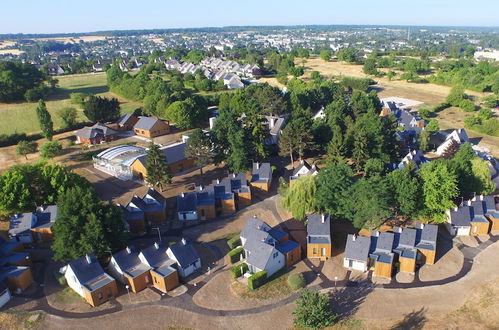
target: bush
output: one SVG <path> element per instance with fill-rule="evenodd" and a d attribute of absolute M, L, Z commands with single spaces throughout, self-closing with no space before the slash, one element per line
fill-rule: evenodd
<path fill-rule="evenodd" d="M 24 97 L 28 102 L 36 102 L 39 100 L 44 98 L 48 93 L 48 86 L 44 85 L 40 85 L 40 86 L 30 89 L 25 92 Z"/>
<path fill-rule="evenodd" d="M 53 142 L 48 142 L 44 144 L 41 146 L 40 151 L 41 157 L 46 158 L 52 158 L 54 157 L 62 150 L 62 146 L 56 141 L 51 141 Z"/>
<path fill-rule="evenodd" d="M 248 270 L 248 265 L 245 263 L 241 263 L 243 264 L 237 265 L 231 268 L 231 274 L 234 279 L 235 279 L 241 276 Z"/>
<path fill-rule="evenodd" d="M 475 106 L 473 102 L 468 99 L 464 99 L 460 101 L 459 106 L 463 111 L 467 112 L 471 112 L 475 111 Z"/>
<path fill-rule="evenodd" d="M 67 286 L 67 282 L 65 276 L 62 274 L 58 272 L 60 271 L 55 270 L 53 273 L 57 281 L 62 287 L 66 287 Z"/>
<path fill-rule="evenodd" d="M 19 141 L 23 140 L 27 140 L 27 135 L 24 133 L 15 133 L 10 135 L 6 134 L 1 134 L 0 137 L 0 147 L 3 147 L 17 144 Z"/>
<path fill-rule="evenodd" d="M 240 260 L 244 250 L 243 249 L 242 247 L 238 247 L 240 248 L 236 248 L 230 251 L 228 254 L 230 261 L 232 264 L 236 263 Z"/>
<path fill-rule="evenodd" d="M 267 276 L 267 272 L 265 271 L 260 271 L 253 275 L 248 278 L 248 287 L 250 290 L 254 290 L 261 286 L 266 282 Z"/>
<path fill-rule="evenodd" d="M 16 147 L 16 152 L 18 155 L 22 155 L 26 157 L 27 160 L 27 154 L 35 153 L 37 150 L 38 145 L 36 142 L 32 141 L 20 140 Z"/>
<path fill-rule="evenodd" d="M 228 245 L 230 249 L 234 249 L 239 246 L 241 245 L 241 241 L 239 236 L 235 236 L 227 241 L 227 245 Z"/>
<path fill-rule="evenodd" d="M 297 290 L 303 288 L 305 285 L 305 279 L 303 274 L 301 273 L 297 274 L 290 274 L 287 279 L 288 286 L 293 290 Z"/>

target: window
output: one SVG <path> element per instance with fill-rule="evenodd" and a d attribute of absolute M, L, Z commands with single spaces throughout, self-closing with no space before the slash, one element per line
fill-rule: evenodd
<path fill-rule="evenodd" d="M 274 260 L 276 257 L 277 259 L 278 254 L 276 251 L 273 255 Z"/>
<path fill-rule="evenodd" d="M 317 253 L 317 248 L 313 248 L 313 254 L 316 255 Z"/>
<path fill-rule="evenodd" d="M 321 248 L 321 256 L 325 256 L 326 254 L 326 248 Z"/>
<path fill-rule="evenodd" d="M 99 300 L 103 298 L 103 296 L 101 292 L 98 293 L 98 298 Z"/>
<path fill-rule="evenodd" d="M 473 229 L 473 233 L 477 233 L 477 228 L 478 230 L 477 226 L 474 226 Z"/>

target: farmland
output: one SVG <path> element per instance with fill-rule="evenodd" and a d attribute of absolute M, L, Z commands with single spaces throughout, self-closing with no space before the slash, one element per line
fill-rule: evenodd
<path fill-rule="evenodd" d="M 74 107 L 78 109 L 79 113 L 78 117 L 80 121 L 86 120 L 81 108 L 70 103 L 69 97 L 71 93 L 77 92 L 95 94 L 100 96 L 113 97 L 117 97 L 121 104 L 121 109 L 122 113 L 131 112 L 138 107 L 140 107 L 141 103 L 129 101 L 109 92 L 106 82 L 106 73 L 96 73 L 94 74 L 71 75 L 56 77 L 59 81 L 59 86 L 54 93 L 47 97 L 46 104 L 54 122 L 55 128 L 59 128 L 62 123 L 56 112 L 65 107 Z M 35 111 L 36 103 L 21 102 L 23 103 L 12 103 L 8 104 L 0 103 L 0 134 L 23 133 L 37 133 L 39 129 Z"/>

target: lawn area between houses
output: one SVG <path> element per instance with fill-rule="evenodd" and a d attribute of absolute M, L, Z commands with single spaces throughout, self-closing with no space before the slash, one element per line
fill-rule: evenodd
<path fill-rule="evenodd" d="M 106 73 L 93 73 L 89 74 L 69 75 L 56 77 L 59 81 L 59 86 L 56 92 L 47 97 L 46 103 L 48 111 L 51 114 L 55 129 L 60 128 L 62 123 L 57 113 L 61 109 L 65 107 L 75 107 L 78 111 L 78 121 L 86 121 L 83 111 L 78 105 L 71 104 L 69 97 L 71 93 L 85 93 L 94 94 L 107 97 L 117 97 L 120 103 L 122 113 L 131 113 L 137 108 L 142 106 L 142 103 L 130 101 L 118 96 L 114 93 L 110 92 L 106 84 Z M 35 111 L 37 103 L 22 102 L 18 103 L 0 103 L 0 134 L 25 133 L 36 133 L 40 131 Z"/>
<path fill-rule="evenodd" d="M 24 330 L 28 329 L 41 328 L 37 326 L 43 321 L 45 315 L 39 312 L 35 312 L 16 314 L 6 313 L 0 312 L 0 330 L 11 330 L 24 329 Z"/>
<path fill-rule="evenodd" d="M 287 282 L 288 275 L 285 270 L 281 270 L 273 275 L 265 284 L 258 288 L 253 291 L 249 290 L 246 285 L 238 281 L 233 282 L 230 287 L 233 292 L 237 295 L 243 298 L 263 300 L 279 297 L 287 296 L 293 292 Z"/>

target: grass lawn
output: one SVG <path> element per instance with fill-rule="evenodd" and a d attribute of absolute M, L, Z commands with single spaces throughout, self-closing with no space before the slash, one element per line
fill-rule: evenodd
<path fill-rule="evenodd" d="M 61 119 L 56 115 L 59 110 L 65 107 L 76 107 L 79 111 L 78 119 L 82 121 L 86 119 L 81 108 L 70 103 L 69 96 L 72 93 L 78 92 L 94 94 L 107 97 L 117 97 L 121 104 L 121 109 L 122 113 L 128 113 L 143 105 L 140 103 L 127 100 L 117 96 L 113 93 L 109 92 L 106 82 L 106 73 L 96 73 L 92 74 L 70 75 L 57 77 L 59 80 L 59 87 L 55 93 L 49 96 L 46 102 L 48 110 L 52 116 L 55 128 L 59 128 L 61 124 Z M 10 134 L 16 132 L 34 133 L 39 132 L 39 126 L 37 120 L 35 111 L 36 103 L 21 102 L 23 103 L 9 103 L 11 104 L 0 103 L 0 134 Z"/>
<path fill-rule="evenodd" d="M 6 313 L 0 312 L 0 329 L 7 329 L 11 330 L 16 329 L 32 329 L 36 327 L 39 323 L 43 321 L 45 314 L 38 312 L 26 312 L 18 314 Z"/>
<path fill-rule="evenodd" d="M 258 288 L 253 291 L 249 290 L 247 286 L 239 282 L 233 282 L 231 285 L 231 290 L 239 296 L 243 298 L 255 299 L 264 300 L 278 297 L 282 297 L 292 293 L 293 291 L 287 283 L 287 279 L 290 274 L 285 273 L 276 277 L 262 286 Z"/>

